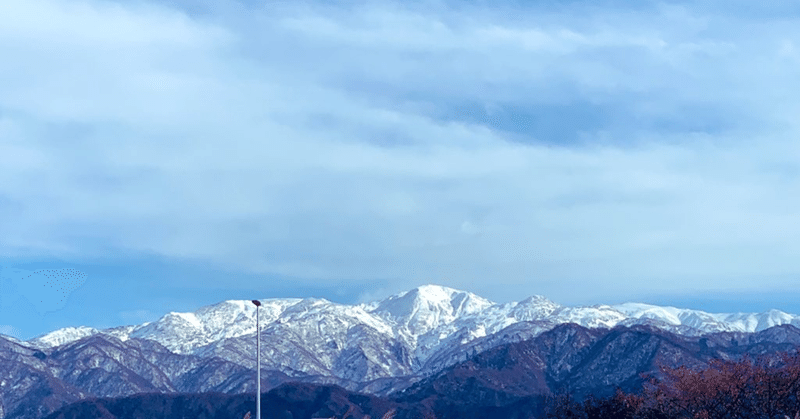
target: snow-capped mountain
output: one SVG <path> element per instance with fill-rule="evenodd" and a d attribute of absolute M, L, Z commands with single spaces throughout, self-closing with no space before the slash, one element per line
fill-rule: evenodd
<path fill-rule="evenodd" d="M 374 302 L 357 305 L 338 304 L 322 299 L 263 299 L 260 312 L 264 368 L 277 370 L 292 376 L 316 375 L 333 377 L 362 383 L 381 378 L 416 375 L 442 368 L 464 359 L 464 353 L 485 350 L 501 344 L 532 338 L 560 324 L 572 323 L 591 328 L 609 328 L 619 325 L 650 325 L 678 334 L 694 336 L 718 332 L 757 332 L 776 325 L 791 324 L 800 327 L 800 317 L 774 310 L 758 314 L 713 314 L 700 311 L 634 303 L 573 307 L 562 306 L 538 295 L 518 302 L 498 304 L 471 293 L 441 286 L 427 285 Z M 122 340 L 138 338 L 156 341 L 177 354 L 215 356 L 250 368 L 254 367 L 253 353 L 255 349 L 255 306 L 248 301 L 225 301 L 190 313 L 170 313 L 155 322 L 104 330 L 83 327 L 58 330 L 27 342 L 31 346 L 46 348 L 58 346 L 98 333 L 111 335 Z"/>
<path fill-rule="evenodd" d="M 40 348 L 47 348 L 59 346 L 69 343 L 94 334 L 101 333 L 98 329 L 82 326 L 79 327 L 69 327 L 61 329 L 30 340 L 26 342 L 29 346 Z"/>
<path fill-rule="evenodd" d="M 601 396 L 612 394 L 618 388 L 633 392 L 649 374 L 657 374 L 662 367 L 691 366 L 703 367 L 713 359 L 735 360 L 745 356 L 776 360 L 800 347 L 800 329 L 790 325 L 776 326 L 757 333 L 724 332 L 701 336 L 684 336 L 664 331 L 649 325 L 590 329 L 574 324 L 553 325 L 551 321 L 519 321 L 498 333 L 469 341 L 465 346 L 456 344 L 468 335 L 462 329 L 442 342 L 461 349 L 461 359 L 451 362 L 435 354 L 425 365 L 450 362 L 446 368 L 434 368 L 414 376 L 387 378 L 360 383 L 324 375 L 292 377 L 278 371 L 262 371 L 261 389 L 270 393 L 265 399 L 267 411 L 279 411 L 288 405 L 280 394 L 291 396 L 294 405 L 318 405 L 328 409 L 312 417 L 329 417 L 331 402 L 360 403 L 373 400 L 386 411 L 388 403 L 400 403 L 406 406 L 438 406 L 447 410 L 455 407 L 461 410 L 450 417 L 468 417 L 463 412 L 483 408 L 488 410 L 469 417 L 500 417 L 496 409 L 522 397 L 551 395 L 555 390 L 580 397 L 590 394 Z M 248 408 L 253 404 L 256 374 L 253 369 L 212 356 L 179 355 L 152 340 L 133 338 L 123 341 L 103 332 L 55 348 L 39 350 L 0 336 L 0 419 L 37 419 L 45 417 L 119 417 L 133 411 L 137 417 L 167 417 L 179 410 L 189 410 L 184 402 L 174 405 L 175 398 L 195 398 L 206 407 L 221 407 L 220 393 L 249 397 Z M 355 326 L 367 349 L 375 336 L 361 335 L 362 328 Z M 240 344 L 253 338 L 249 335 L 220 341 Z M 345 417 L 349 407 L 339 407 L 337 417 Z M 530 404 L 511 403 L 529 413 Z M 103 400 L 115 407 L 96 409 Z M 353 365 L 367 365 L 354 358 Z M 347 393 L 344 388 L 361 393 Z M 293 417 L 309 417 L 307 413 Z"/>

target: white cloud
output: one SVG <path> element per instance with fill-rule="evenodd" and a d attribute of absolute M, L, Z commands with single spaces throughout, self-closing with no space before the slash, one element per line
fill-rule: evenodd
<path fill-rule="evenodd" d="M 791 219 L 800 197 L 796 113 L 797 68 L 790 48 L 800 35 L 794 26 L 751 20 L 745 37 L 737 19 L 684 5 L 641 10 L 515 11 L 515 17 L 499 11 L 377 4 L 347 11 L 315 4 L 197 16 L 150 3 L 9 1 L 0 6 L 0 54 L 9 58 L 0 70 L 0 214 L 17 221 L 0 227 L 4 247 L 72 258 L 111 255 L 120 250 L 203 259 L 241 269 L 309 278 L 364 281 L 378 279 L 470 285 L 488 280 L 549 295 L 568 303 L 578 282 L 587 293 L 666 291 L 690 285 L 702 288 L 753 287 L 780 275 L 797 274 L 798 226 Z M 580 122 L 558 114 L 583 104 L 597 121 L 571 133 L 581 141 L 568 142 L 555 135 Z M 476 103 L 508 128 L 493 128 L 479 116 L 452 111 L 468 101 Z M 494 286 L 486 297 L 500 300 L 520 295 Z M 555 134 L 535 130 L 547 122 L 560 128 Z M 548 120 L 535 119 L 550 109 Z"/>
<path fill-rule="evenodd" d="M 8 336 L 17 337 L 17 333 L 16 329 L 12 326 L 8 325 L 0 325 L 0 334 Z"/>

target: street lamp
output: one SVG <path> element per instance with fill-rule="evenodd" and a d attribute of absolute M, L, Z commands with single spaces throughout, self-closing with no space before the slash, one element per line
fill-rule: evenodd
<path fill-rule="evenodd" d="M 256 415 L 256 419 L 261 419 L 260 410 L 260 398 L 261 394 L 260 387 L 260 338 L 259 315 L 259 308 L 261 304 L 259 300 L 252 300 L 252 302 L 256 307 L 256 324 L 257 328 L 256 332 L 257 340 L 257 396 Z"/>

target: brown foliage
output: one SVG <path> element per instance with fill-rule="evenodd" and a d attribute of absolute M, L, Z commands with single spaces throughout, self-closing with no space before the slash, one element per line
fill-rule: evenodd
<path fill-rule="evenodd" d="M 566 396 L 559 396 L 552 399 L 546 415 L 552 418 L 598 419 L 604 418 L 655 419 L 779 419 L 800 417 L 800 355 L 796 353 L 753 359 L 745 357 L 737 361 L 713 360 L 703 369 L 694 369 L 687 367 L 661 368 L 659 378 L 650 377 L 639 394 L 626 394 L 619 391 L 612 397 L 604 399 L 589 399 L 579 403 Z"/>

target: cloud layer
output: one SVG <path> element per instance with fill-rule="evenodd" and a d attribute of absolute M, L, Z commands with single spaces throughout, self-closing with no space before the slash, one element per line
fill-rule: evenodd
<path fill-rule="evenodd" d="M 645 2 L 633 7 L 623 2 L 565 2 L 549 4 L 374 1 L 355 5 L 315 2 L 114 2 L 90 0 L 6 0 L 0 10 L 0 160 L 0 220 L 0 245 L 12 254 L 82 260 L 140 254 L 204 261 L 231 269 L 316 281 L 381 283 L 395 290 L 412 283 L 432 282 L 467 288 L 501 301 L 539 292 L 564 303 L 604 295 L 639 295 L 694 290 L 786 288 L 800 275 L 800 225 L 795 219 L 800 197 L 800 148 L 798 124 L 800 71 L 800 13 L 778 2 Z"/>

